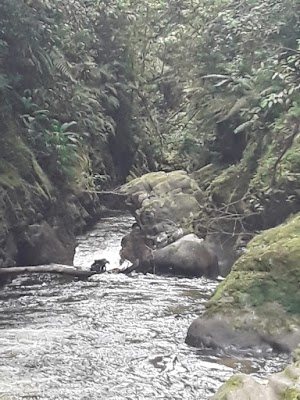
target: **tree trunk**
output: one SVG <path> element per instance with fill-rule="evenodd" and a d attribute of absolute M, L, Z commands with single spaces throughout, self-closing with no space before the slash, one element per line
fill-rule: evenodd
<path fill-rule="evenodd" d="M 89 277 L 97 273 L 96 272 L 87 270 L 80 269 L 70 266 L 58 264 L 50 264 L 52 265 L 38 266 L 14 267 L 4 268 L 0 268 L 0 275 L 15 275 L 31 273 L 50 273 L 66 275 L 85 278 Z"/>

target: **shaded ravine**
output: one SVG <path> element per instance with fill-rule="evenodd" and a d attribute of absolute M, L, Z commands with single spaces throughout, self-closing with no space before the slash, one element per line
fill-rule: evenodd
<path fill-rule="evenodd" d="M 249 372 L 261 377 L 281 369 L 288 362 L 285 357 L 272 354 L 262 359 L 234 358 L 208 351 L 189 348 L 184 341 L 189 324 L 203 309 L 206 301 L 216 287 L 216 283 L 205 279 L 184 279 L 146 275 L 135 275 L 131 277 L 123 275 L 103 274 L 86 281 L 74 281 L 47 276 L 19 277 L 0 291 L 0 396 L 9 393 L 12 399 L 106 399 L 164 399 L 207 400 L 223 382 L 236 372 Z M 89 233 L 79 238 L 80 243 L 75 259 L 76 265 L 88 267 L 95 258 L 105 257 L 110 260 L 112 267 L 117 264 L 120 241 L 131 225 L 133 220 L 128 216 L 116 215 L 104 219 Z"/>

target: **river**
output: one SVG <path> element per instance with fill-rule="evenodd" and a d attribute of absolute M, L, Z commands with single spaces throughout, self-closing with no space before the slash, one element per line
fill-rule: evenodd
<path fill-rule="evenodd" d="M 204 308 L 205 303 L 216 287 L 216 283 L 205 279 L 187 279 L 136 274 L 131 277 L 120 274 L 102 274 L 85 281 L 76 281 L 60 277 L 56 278 L 46 275 L 20 276 L 0 291 L 0 399 L 83 400 L 101 399 L 124 400 L 162 399 L 205 400 L 210 398 L 220 385 L 236 372 L 247 372 L 261 378 L 282 368 L 287 362 L 287 357 L 271 354 L 261 359 L 248 357 L 235 358 L 210 351 L 190 348 L 183 342 L 189 325 Z M 133 222 L 130 216 L 116 214 L 103 219 L 93 230 L 79 238 L 79 245 L 76 252 L 75 265 L 89 267 L 95 258 L 107 258 L 113 267 L 117 265 L 120 241 Z"/>

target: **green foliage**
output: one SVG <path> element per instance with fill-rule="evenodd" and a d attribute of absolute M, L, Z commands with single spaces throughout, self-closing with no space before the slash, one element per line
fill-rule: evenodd
<path fill-rule="evenodd" d="M 136 77 L 135 90 L 139 94 L 138 103 L 147 135 L 161 144 L 162 152 L 165 157 L 172 153 L 182 154 L 182 143 L 189 142 L 200 143 L 213 151 L 222 152 L 222 146 L 228 142 L 228 134 L 244 136 L 249 140 L 254 139 L 262 132 L 272 129 L 275 121 L 286 114 L 295 102 L 299 103 L 299 36 L 300 32 L 299 11 L 299 2 L 293 0 L 288 2 L 281 0 L 274 3 L 272 0 L 242 1 L 238 2 L 231 0 L 209 1 L 203 6 L 202 2 L 183 1 L 179 2 L 155 1 L 133 1 L 120 3 L 121 7 L 126 10 L 132 24 L 129 34 L 131 44 L 134 50 L 132 61 Z M 191 164 L 197 154 L 201 158 L 201 145 L 198 152 L 191 146 L 191 152 L 186 152 L 186 165 Z M 227 131 L 219 138 L 216 126 L 222 122 L 227 124 Z M 221 143 L 216 148 L 216 142 Z"/>
<path fill-rule="evenodd" d="M 55 154 L 58 168 L 62 173 L 66 173 L 68 175 L 72 175 L 71 172 L 75 165 L 76 159 L 78 156 L 78 149 L 81 145 L 81 139 L 78 133 L 72 131 L 68 128 L 78 125 L 76 121 L 72 121 L 68 123 L 62 123 L 55 119 L 49 117 L 49 113 L 48 110 L 39 110 L 37 104 L 32 102 L 32 98 L 30 95 L 30 91 L 27 91 L 27 96 L 22 97 L 22 102 L 25 109 L 28 113 L 21 116 L 22 119 L 27 131 L 27 140 L 37 152 L 37 157 L 40 158 Z"/>
<path fill-rule="evenodd" d="M 126 27 L 127 23 L 124 12 L 120 10 L 118 1 L 94 1 L 76 0 L 72 2 L 65 0 L 32 0 L 24 2 L 19 0 L 3 0 L 0 5 L 0 122 L 15 118 L 15 114 L 19 114 L 23 122 L 24 131 L 20 130 L 20 134 L 24 134 L 32 147 L 40 163 L 47 169 L 47 159 L 54 180 L 59 175 L 61 180 L 66 171 L 76 171 L 81 177 L 81 172 L 90 183 L 90 174 L 102 176 L 108 170 L 112 175 L 109 142 L 111 137 L 115 137 L 119 122 L 117 114 L 123 112 L 121 99 L 131 96 L 129 88 L 130 73 Z M 77 172 L 78 153 L 82 159 L 92 159 L 85 164 L 88 170 Z M 76 133 L 68 130 L 65 123 L 76 122 Z M 132 118 L 130 113 L 128 120 Z"/>
<path fill-rule="evenodd" d="M 44 131 L 44 138 L 46 145 L 51 147 L 58 152 L 58 161 L 62 168 L 72 163 L 76 154 L 76 151 L 79 145 L 79 136 L 77 133 L 67 130 L 72 126 L 78 124 L 74 121 L 70 122 L 61 124 L 58 120 L 50 120 L 50 129 Z"/>
<path fill-rule="evenodd" d="M 299 1 L 269 0 L 243 1 L 227 0 L 201 2 L 189 0 L 177 1 L 155 0 L 96 0 L 88 2 L 84 0 L 37 0 L 33 1 L 3 0 L 0 5 L 0 115 L 6 116 L 9 109 L 19 112 L 30 127 L 26 127 L 28 137 L 37 152 L 42 150 L 42 139 L 50 146 L 43 131 L 51 132 L 50 136 L 66 140 L 67 136 L 60 134 L 56 137 L 49 127 L 49 120 L 58 120 L 61 124 L 73 120 L 87 156 L 92 158 L 93 174 L 106 175 L 112 164 L 106 157 L 111 143 L 123 144 L 119 154 L 132 153 L 137 170 L 144 171 L 166 164 L 191 170 L 199 168 L 209 162 L 234 163 L 240 159 L 248 143 L 259 142 L 261 136 L 275 129 L 284 138 L 289 135 L 289 124 L 299 118 L 300 93 L 299 89 L 300 43 Z M 31 93 L 24 95 L 24 91 L 29 88 Z M 16 105 L 16 98 L 20 99 L 21 105 Z M 237 153 L 232 158 L 228 153 Z M 124 113 L 127 119 L 124 125 Z"/>

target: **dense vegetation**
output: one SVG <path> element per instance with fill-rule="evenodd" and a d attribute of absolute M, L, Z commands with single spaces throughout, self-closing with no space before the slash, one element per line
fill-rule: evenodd
<path fill-rule="evenodd" d="M 194 175 L 208 194 L 205 209 L 206 218 L 197 222 L 200 228 L 230 231 L 251 231 L 261 229 L 281 223 L 288 214 L 299 210 L 299 194 L 297 190 L 299 179 L 298 139 L 300 116 L 299 78 L 300 58 L 300 38 L 299 1 L 241 1 L 225 0 L 204 2 L 180 1 L 163 2 L 159 1 L 123 2 L 123 8 L 131 19 L 129 45 L 134 48 L 133 69 L 137 98 L 135 108 L 146 133 L 146 138 L 152 147 L 157 166 L 164 169 L 185 168 L 190 172 L 198 170 Z"/>
<path fill-rule="evenodd" d="M 124 179 L 129 170 L 131 159 L 132 132 L 135 130 L 131 115 L 131 100 L 127 89 L 130 78 L 130 68 L 125 68 L 129 61 L 126 44 L 121 41 L 119 32 L 122 31 L 122 17 L 115 8 L 103 2 L 88 5 L 85 1 L 68 2 L 30 1 L 15 0 L 2 2 L 0 8 L 0 57 L 1 123 L 7 126 L 10 119 L 15 121 L 22 139 L 32 149 L 41 167 L 46 169 L 49 177 L 62 185 L 75 184 L 84 187 L 92 186 L 95 181 Z M 127 152 L 127 159 L 122 159 L 123 165 L 118 165 L 117 159 L 122 158 L 122 152 Z M 116 160 L 114 169 L 111 158 Z M 107 154 L 107 150 L 111 150 L 111 157 Z M 117 139 L 118 146 L 113 145 Z M 119 131 L 122 126 L 122 135 Z"/>
<path fill-rule="evenodd" d="M 281 222 L 290 212 L 299 210 L 299 183 L 300 67 L 300 3 L 296 0 L 239 0 L 210 0 L 206 2 L 187 0 L 73 0 L 2 0 L 0 7 L 0 110 L 1 147 L 0 180 L 2 187 L 16 187 L 19 178 L 27 183 L 39 182 L 39 189 L 47 193 L 53 186 L 60 191 L 68 190 L 79 192 L 118 185 L 130 174 L 134 176 L 157 169 L 169 170 L 183 168 L 191 172 L 199 170 L 198 179 L 205 190 L 209 187 L 205 213 L 218 219 L 218 230 L 223 218 L 229 231 L 261 229 Z M 198 220 L 200 228 L 208 223 Z M 228 217 L 234 222 L 228 225 Z"/>

